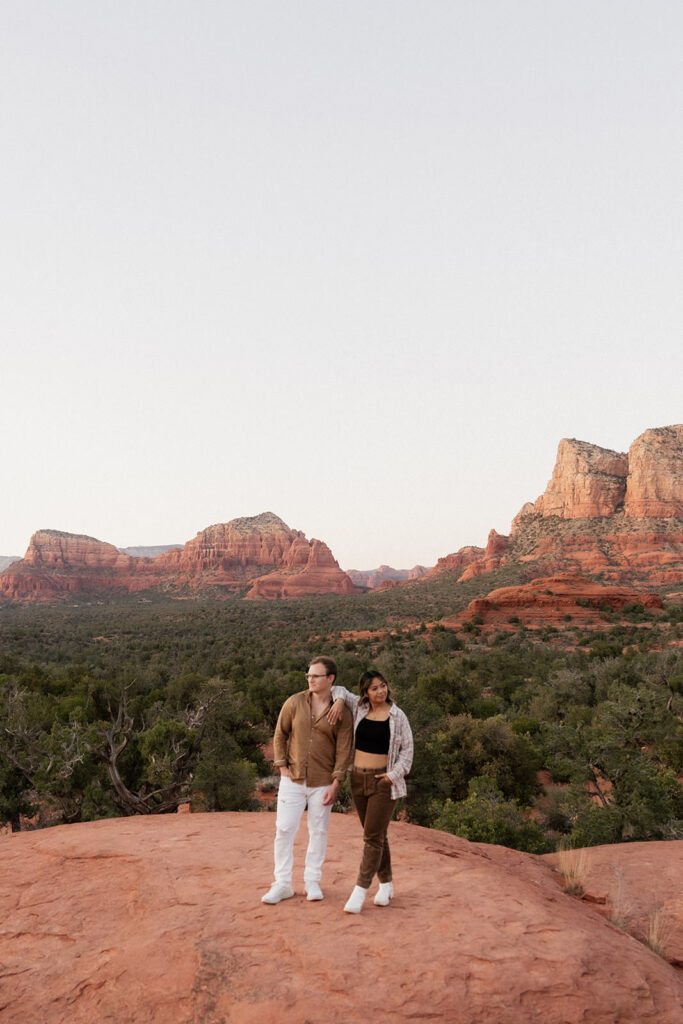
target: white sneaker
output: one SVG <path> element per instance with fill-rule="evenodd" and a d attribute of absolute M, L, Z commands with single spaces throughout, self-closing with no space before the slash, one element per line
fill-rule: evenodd
<path fill-rule="evenodd" d="M 305 883 L 305 892 L 308 901 L 321 901 L 324 897 L 323 893 L 318 883 L 314 881 Z"/>
<path fill-rule="evenodd" d="M 344 912 L 357 914 L 360 913 L 368 890 L 358 886 L 355 886 L 344 908 Z"/>
<path fill-rule="evenodd" d="M 374 898 L 374 904 L 378 906 L 388 906 L 391 899 L 393 898 L 394 894 L 393 882 L 387 883 L 380 883 L 379 888 Z"/>
<path fill-rule="evenodd" d="M 261 902 L 268 904 L 276 904 L 283 900 L 290 898 L 294 896 L 294 892 L 291 886 L 277 882 L 273 884 L 268 892 L 261 897 Z"/>

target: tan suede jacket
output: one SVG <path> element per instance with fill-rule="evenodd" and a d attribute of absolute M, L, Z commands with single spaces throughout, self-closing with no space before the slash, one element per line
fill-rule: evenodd
<path fill-rule="evenodd" d="M 279 715 L 274 736 L 274 766 L 279 767 L 288 766 L 293 781 L 315 787 L 330 785 L 333 779 L 343 782 L 351 757 L 353 734 L 353 723 L 350 711 L 346 707 L 342 718 L 333 728 L 327 720 L 327 710 L 317 718 L 313 720 L 310 691 L 306 690 L 293 695 L 286 700 Z"/>

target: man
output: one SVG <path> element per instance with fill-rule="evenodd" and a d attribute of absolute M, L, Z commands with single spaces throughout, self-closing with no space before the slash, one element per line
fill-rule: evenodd
<path fill-rule="evenodd" d="M 324 896 L 319 885 L 327 846 L 327 833 L 332 809 L 339 787 L 345 776 L 351 755 L 353 729 L 351 713 L 345 707 L 343 717 L 332 727 L 326 717 L 333 704 L 331 690 L 336 678 L 337 666 L 332 658 L 316 657 L 310 663 L 307 674 L 308 689 L 292 695 L 284 703 L 277 722 L 274 739 L 274 764 L 280 771 L 274 850 L 275 880 L 271 888 L 262 898 L 263 903 L 275 904 L 294 895 L 292 887 L 293 846 L 304 809 L 308 807 L 309 842 L 305 860 L 304 877 L 305 893 L 309 901 L 321 900 Z"/>

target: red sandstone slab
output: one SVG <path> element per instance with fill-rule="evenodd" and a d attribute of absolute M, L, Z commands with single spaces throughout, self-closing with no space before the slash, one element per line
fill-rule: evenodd
<path fill-rule="evenodd" d="M 107 1022 L 131 1024 L 277 1024 L 431 1020 L 459 1024 L 624 1024 L 640 1022 L 679 1024 L 683 986 L 677 969 L 607 922 L 597 909 L 563 894 L 549 861 L 498 847 L 470 844 L 453 836 L 401 823 L 391 825 L 397 897 L 387 909 L 368 904 L 360 915 L 344 915 L 342 908 L 354 881 L 360 853 L 360 828 L 353 816 L 333 815 L 322 903 L 305 902 L 300 879 L 306 831 L 297 838 L 297 897 L 271 908 L 259 902 L 271 879 L 274 815 L 257 813 L 130 818 L 54 828 L 0 839 L 3 872 L 0 884 L 0 1013 L 4 1024 L 89 1024 Z M 668 884 L 681 889 L 681 858 L 677 852 Z M 649 844 L 667 850 L 674 844 Z"/>

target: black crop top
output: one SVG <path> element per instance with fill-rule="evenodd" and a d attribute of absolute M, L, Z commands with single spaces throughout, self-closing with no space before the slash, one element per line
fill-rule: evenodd
<path fill-rule="evenodd" d="M 368 753 L 377 754 L 388 754 L 390 738 L 389 718 L 383 721 L 368 720 L 368 718 L 363 718 L 358 724 L 355 735 L 355 749 Z"/>

